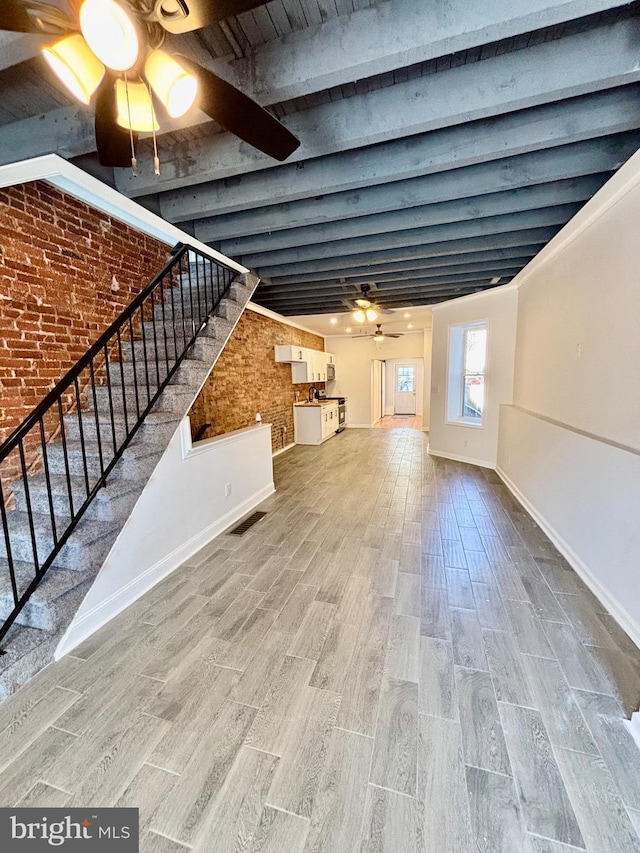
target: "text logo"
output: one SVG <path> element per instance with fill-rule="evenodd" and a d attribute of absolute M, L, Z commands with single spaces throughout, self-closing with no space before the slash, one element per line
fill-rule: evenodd
<path fill-rule="evenodd" d="M 139 811 L 134 808 L 65 809 L 57 808 L 0 808 L 0 850 L 18 853 L 40 853 L 44 851 L 61 850 L 70 853 L 139 853 Z"/>

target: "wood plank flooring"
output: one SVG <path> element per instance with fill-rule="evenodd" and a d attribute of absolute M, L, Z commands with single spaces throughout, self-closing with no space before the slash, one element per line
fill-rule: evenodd
<path fill-rule="evenodd" d="M 267 853 L 640 853 L 640 755 L 623 722 L 640 701 L 640 653 L 491 471 L 428 457 L 425 434 L 416 429 L 348 430 L 320 447 L 298 447 L 274 460 L 277 492 L 260 506 L 268 515 L 242 537 L 221 535 L 119 617 L 0 706 L 0 806 L 127 806 L 140 808 L 141 850 L 150 853 Z"/>

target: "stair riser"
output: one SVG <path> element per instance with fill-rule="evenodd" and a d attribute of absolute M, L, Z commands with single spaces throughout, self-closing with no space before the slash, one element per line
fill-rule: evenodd
<path fill-rule="evenodd" d="M 113 521 L 122 518 L 131 504 L 131 497 L 127 494 L 120 496 L 110 495 L 103 489 L 87 508 L 85 517 L 99 521 Z M 70 520 L 70 508 L 68 494 L 64 492 L 53 492 L 51 497 L 58 530 L 62 530 Z M 50 513 L 49 496 L 44 486 L 35 487 L 30 485 L 29 496 L 32 512 L 44 515 L 48 517 Z M 16 509 L 27 513 L 27 504 L 25 491 L 21 486 L 13 490 Z M 72 492 L 74 512 L 78 510 L 86 498 L 86 494 L 76 490 Z"/>
<path fill-rule="evenodd" d="M 119 462 L 116 476 L 125 479 L 134 479 L 139 476 L 139 468 L 145 457 L 138 459 L 127 449 Z M 62 445 L 50 445 L 48 450 L 49 468 L 51 474 L 67 475 Z M 81 451 L 75 448 L 71 449 L 68 448 L 67 453 L 69 472 L 72 476 L 85 477 L 85 467 Z M 91 485 L 101 476 L 102 472 L 99 455 L 92 453 L 85 454 L 86 468 Z M 105 465 L 109 459 L 105 449 L 103 460 Z"/>
<path fill-rule="evenodd" d="M 104 416 L 100 411 L 100 437 L 105 454 L 113 451 L 113 432 L 109 416 Z M 93 411 L 83 413 L 82 428 L 85 441 L 93 442 L 97 441 L 98 432 Z M 80 430 L 78 419 L 73 416 L 65 420 L 67 428 L 67 439 L 71 441 L 80 440 Z M 126 436 L 124 421 L 118 420 L 114 423 L 117 446 L 121 443 Z"/>
<path fill-rule="evenodd" d="M 190 400 L 192 394 L 191 389 L 185 391 L 179 390 L 181 386 L 173 386 L 169 385 L 162 394 L 160 399 L 153 408 L 157 411 L 173 411 L 177 405 L 181 405 L 186 401 Z M 126 409 L 130 428 L 137 419 L 136 397 L 132 386 L 125 386 Z M 107 389 L 97 389 L 98 410 L 104 418 L 110 417 L 109 398 Z M 112 403 L 114 412 L 123 415 L 125 410 L 122 389 L 112 389 Z M 141 414 L 148 404 L 145 387 L 145 392 L 139 399 L 139 405 Z"/>
<path fill-rule="evenodd" d="M 169 303 L 162 306 L 155 306 L 154 312 L 156 319 L 156 323 L 165 323 L 169 329 L 172 325 L 172 318 L 184 318 L 190 321 L 193 318 L 205 320 L 211 311 L 211 306 L 212 302 L 210 297 L 198 300 L 195 295 L 190 299 L 188 294 L 184 294 L 182 299 L 178 298 L 174 300 L 173 304 Z"/>
<path fill-rule="evenodd" d="M 72 538 L 62 549 L 55 560 L 55 565 L 72 570 L 81 571 L 89 567 L 91 558 L 90 551 L 85 545 L 74 542 Z M 33 551 L 31 540 L 15 535 L 12 539 L 12 555 L 15 560 L 19 560 L 33 562 Z M 39 559 L 42 559 L 52 551 L 53 541 L 50 535 L 44 536 L 40 532 L 37 543 Z M 0 551 L 0 558 L 7 558 L 3 547 Z"/>

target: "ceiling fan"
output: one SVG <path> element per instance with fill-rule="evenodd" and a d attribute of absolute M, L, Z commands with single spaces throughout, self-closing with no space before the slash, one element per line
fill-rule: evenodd
<path fill-rule="evenodd" d="M 375 333 L 365 333 L 358 335 L 352 336 L 355 338 L 372 338 L 376 342 L 381 342 L 388 338 L 398 338 L 402 336 L 402 333 L 383 333 L 381 328 L 381 324 L 376 324 L 376 329 Z"/>
<path fill-rule="evenodd" d="M 95 129 L 98 155 L 101 165 L 119 167 L 135 164 L 135 133 L 152 132 L 159 130 L 158 112 L 178 119 L 195 104 L 224 128 L 274 159 L 284 161 L 299 145 L 300 141 L 272 115 L 239 90 L 212 72 L 185 56 L 171 54 L 162 49 L 167 35 L 190 32 L 222 19 L 264 5 L 264 0 L 104 0 L 67 0 L 72 11 L 69 15 L 56 6 L 34 0 L 0 0 L 0 30 L 53 36 L 52 42 L 41 49 L 44 58 L 57 76 L 80 102 L 88 105 L 95 94 Z M 157 152 L 154 163 L 158 172 Z"/>
<path fill-rule="evenodd" d="M 356 322 L 363 323 L 366 321 L 372 322 L 376 320 L 379 314 L 390 315 L 394 313 L 392 309 L 386 309 L 368 299 L 368 294 L 371 289 L 371 285 L 364 283 L 361 287 L 361 295 L 353 300 L 343 300 L 346 305 L 353 311 L 353 318 Z"/>

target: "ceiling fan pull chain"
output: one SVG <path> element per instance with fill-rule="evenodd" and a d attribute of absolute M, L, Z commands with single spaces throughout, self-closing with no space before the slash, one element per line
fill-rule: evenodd
<path fill-rule="evenodd" d="M 157 137 L 155 128 L 156 124 L 155 117 L 155 113 L 153 105 L 153 93 L 150 87 L 147 84 L 147 88 L 149 92 L 150 100 L 152 134 L 154 153 L 154 175 L 160 175 L 160 164 L 157 146 Z"/>
<path fill-rule="evenodd" d="M 128 78 L 125 71 L 124 75 L 127 106 L 127 112 L 128 120 L 131 151 L 131 162 L 132 172 L 135 178 L 138 174 L 137 169 L 137 159 L 135 153 L 135 145 L 132 126 L 129 95 Z"/>

